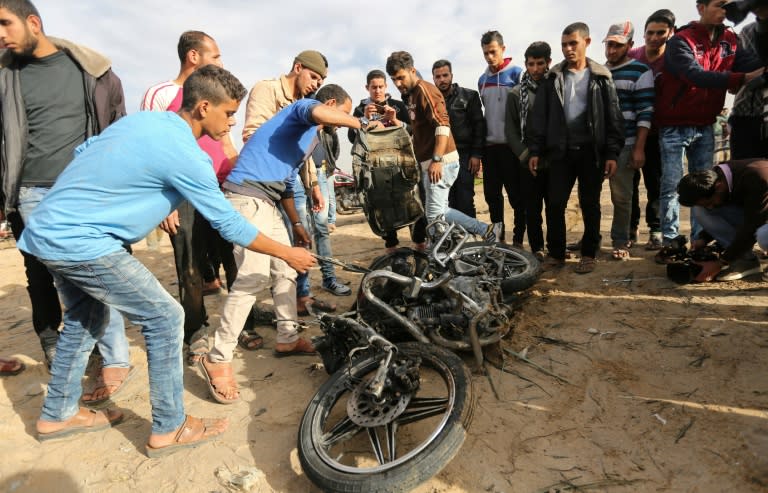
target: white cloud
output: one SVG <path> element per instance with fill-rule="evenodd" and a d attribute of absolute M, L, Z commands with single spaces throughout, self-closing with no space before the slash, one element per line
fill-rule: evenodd
<path fill-rule="evenodd" d="M 679 26 L 698 17 L 694 0 L 678 0 L 635 2 L 602 1 L 560 2 L 553 0 L 526 1 L 444 0 L 440 2 L 420 0 L 376 5 L 347 0 L 260 2 L 190 0 L 167 2 L 136 0 L 129 2 L 112 0 L 40 1 L 35 2 L 41 12 L 47 33 L 87 45 L 109 56 L 124 85 L 128 111 L 137 111 L 143 92 L 155 83 L 176 77 L 178 61 L 175 51 L 179 33 L 189 29 L 204 30 L 216 39 L 222 51 L 225 67 L 237 75 L 248 89 L 259 80 L 274 77 L 288 70 L 295 54 L 305 49 L 317 49 L 327 56 L 330 65 L 328 81 L 343 85 L 356 101 L 365 97 L 365 74 L 374 67 L 383 69 L 387 55 L 397 49 L 411 52 L 421 73 L 429 80 L 432 61 L 445 57 L 453 62 L 455 81 L 473 89 L 485 65 L 479 43 L 480 35 L 491 28 L 504 34 L 508 55 L 521 65 L 523 51 L 532 41 L 545 40 L 553 46 L 553 60 L 560 60 L 559 39 L 562 28 L 573 21 L 585 21 L 592 29 L 593 43 L 587 55 L 599 61 L 604 61 L 601 41 L 610 23 L 629 18 L 636 26 L 636 43 L 641 44 L 644 20 L 657 9 L 667 8 L 675 12 Z M 239 124 L 234 134 L 239 135 Z"/>

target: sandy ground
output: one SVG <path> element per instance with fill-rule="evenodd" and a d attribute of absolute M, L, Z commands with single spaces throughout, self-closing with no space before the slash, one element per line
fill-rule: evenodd
<path fill-rule="evenodd" d="M 456 458 L 437 476 L 416 490 L 421 493 L 464 492 L 555 492 L 581 485 L 581 491 L 758 492 L 768 489 L 768 408 L 766 289 L 759 280 L 718 284 L 678 286 L 664 278 L 664 269 L 651 261 L 652 254 L 636 246 L 631 261 L 610 261 L 605 247 L 596 272 L 582 276 L 572 272 L 573 259 L 563 271 L 544 274 L 518 315 L 512 335 L 502 343 L 558 376 L 561 381 L 509 356 L 504 363 L 507 374 L 493 368 L 489 374 L 499 395 L 495 395 L 486 376 L 473 378 L 478 401 L 468 438 Z M 253 491 L 317 492 L 298 466 L 296 442 L 298 423 L 308 400 L 327 377 L 314 358 L 273 359 L 274 331 L 264 328 L 268 348 L 254 352 L 237 351 L 234 366 L 242 392 L 242 402 L 226 407 L 213 402 L 197 368 L 185 369 L 185 402 L 189 413 L 200 416 L 228 416 L 232 425 L 221 441 L 158 460 L 147 459 L 143 449 L 150 430 L 146 364 L 142 338 L 137 327 L 128 327 L 132 362 L 139 370 L 115 405 L 125 411 L 127 420 L 112 430 L 62 442 L 38 444 L 33 432 L 48 378 L 31 321 L 21 257 L 10 241 L 0 243 L 0 352 L 19 356 L 29 367 L 21 376 L 0 378 L 0 427 L 4 456 L 0 462 L 0 492 L 84 491 L 207 492 L 230 491 L 221 473 L 254 467 L 265 474 Z M 335 255 L 365 264 L 381 252 L 382 242 L 374 238 L 360 213 L 339 217 L 339 228 L 332 236 Z M 137 245 L 136 254 L 173 294 L 177 292 L 170 246 L 166 238 L 158 253 Z M 570 241 L 579 239 L 581 227 L 575 202 L 569 211 Z M 212 328 L 218 326 L 220 297 L 207 297 Z M 606 185 L 602 231 L 609 232 L 611 213 Z M 313 271 L 313 287 L 323 299 L 333 298 L 318 289 L 319 272 Z M 356 286 L 360 276 L 342 272 L 338 275 Z M 353 300 L 335 297 L 343 309 Z"/>

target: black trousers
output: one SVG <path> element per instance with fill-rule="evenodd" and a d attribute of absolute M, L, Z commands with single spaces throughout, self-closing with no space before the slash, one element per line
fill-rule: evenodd
<path fill-rule="evenodd" d="M 55 345 L 58 337 L 58 329 L 62 321 L 62 311 L 60 301 L 50 273 L 44 265 L 33 256 L 20 250 L 23 258 L 27 280 L 27 289 L 31 303 L 33 328 L 40 339 L 41 344 L 44 350 Z M 13 234 L 17 241 L 24 229 L 24 223 L 19 212 L 8 213 L 7 219 L 10 224 Z"/>
<path fill-rule="evenodd" d="M 543 229 L 542 211 L 545 210 L 545 214 L 547 219 L 547 248 L 551 248 L 551 236 L 549 224 L 553 220 L 548 216 L 552 213 L 549 204 L 548 188 L 549 176 L 549 168 L 537 170 L 537 175 L 533 176 L 528 169 L 521 169 L 521 188 L 526 209 L 527 232 L 529 244 L 533 252 L 544 250 L 545 245 Z"/>
<path fill-rule="evenodd" d="M 579 184 L 578 193 L 584 228 L 581 244 L 581 256 L 595 257 L 601 243 L 600 226 L 601 215 L 600 198 L 604 176 L 604 166 L 596 164 L 596 158 L 591 144 L 577 148 L 570 148 L 563 159 L 552 163 L 548 182 L 549 203 L 547 208 L 553 210 L 548 216 L 548 224 L 549 254 L 556 259 L 564 259 L 566 251 L 566 229 L 565 212 L 572 189 L 577 179 Z"/>
<path fill-rule="evenodd" d="M 460 161 L 460 166 L 458 175 L 449 193 L 449 207 L 459 211 L 472 218 L 476 218 L 476 211 L 474 203 L 474 176 L 469 168 L 470 151 L 459 151 Z"/>
<path fill-rule="evenodd" d="M 730 147 L 731 159 L 763 158 L 768 157 L 768 140 L 762 138 L 762 117 L 753 117 L 731 116 L 729 122 L 731 126 L 730 143 Z"/>
<path fill-rule="evenodd" d="M 506 191 L 509 202 L 512 207 L 514 214 L 513 242 L 522 244 L 526 226 L 525 204 L 520 189 L 520 166 L 519 161 L 510 147 L 504 144 L 485 146 L 483 161 L 483 188 L 484 196 L 489 208 L 491 222 L 496 223 L 504 221 L 504 198 L 501 190 Z M 504 233 L 502 233 L 500 240 L 504 239 Z"/>
<path fill-rule="evenodd" d="M 659 200 L 660 195 L 661 173 L 661 160 L 658 133 L 654 133 L 647 136 L 645 148 L 645 155 L 646 161 L 642 171 L 642 176 L 647 194 L 645 211 L 646 223 L 651 233 L 660 233 Z M 633 184 L 632 211 L 630 225 L 632 230 L 637 230 L 639 226 L 641 213 L 639 194 L 639 187 L 641 171 L 639 170 L 634 173 Z"/>
<path fill-rule="evenodd" d="M 237 274 L 237 268 L 234 259 L 232 245 L 221 238 L 208 222 L 187 200 L 178 206 L 179 226 L 176 234 L 170 237 L 173 249 L 177 274 L 180 302 L 185 312 L 184 333 L 184 343 L 189 344 L 207 335 L 207 315 L 204 303 L 203 290 L 203 272 L 211 267 L 209 257 L 212 242 L 219 245 L 215 253 L 220 255 L 227 277 L 227 285 L 231 286 L 234 282 Z M 251 313 L 243 328 L 249 330 L 253 328 L 254 322 Z"/>

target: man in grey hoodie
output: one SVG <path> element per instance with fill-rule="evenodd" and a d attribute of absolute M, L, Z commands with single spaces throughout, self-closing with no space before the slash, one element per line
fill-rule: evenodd
<path fill-rule="evenodd" d="M 39 11 L 29 0 L 0 0 L 0 43 L 6 50 L 0 60 L 0 91 L 2 130 L 2 141 L 0 145 L 0 179 L 2 203 L 0 220 L 6 213 L 16 239 L 21 236 L 26 219 L 47 193 L 59 175 L 74 157 L 74 149 L 88 138 L 99 133 L 125 114 L 123 91 L 119 78 L 112 72 L 107 58 L 87 48 L 67 41 L 45 36 Z M 49 369 L 53 359 L 62 316 L 60 302 L 51 277 L 45 266 L 32 256 L 23 252 L 32 309 L 33 326 L 40 340 Z M 120 389 L 130 370 L 128 348 L 122 316 L 115 310 L 98 347 L 104 359 L 100 382 L 94 392 L 84 395 L 84 401 L 96 404 L 104 401 Z"/>
<path fill-rule="evenodd" d="M 504 198 L 501 190 L 505 190 L 514 212 L 513 244 L 522 246 L 525 229 L 525 209 L 520 190 L 520 173 L 518 160 L 507 144 L 505 132 L 505 120 L 506 104 L 509 90 L 519 83 L 522 69 L 512 64 L 512 59 L 504 56 L 505 47 L 502 35 L 497 31 L 489 31 L 482 35 L 481 45 L 488 67 L 478 80 L 478 87 L 485 111 L 485 117 L 487 129 L 485 149 L 483 153 L 483 188 L 485 199 L 489 207 L 490 217 L 497 238 L 501 241 L 505 240 L 504 223 Z"/>

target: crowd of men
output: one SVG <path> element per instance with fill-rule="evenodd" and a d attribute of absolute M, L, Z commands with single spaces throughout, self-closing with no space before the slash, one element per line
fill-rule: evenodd
<path fill-rule="evenodd" d="M 36 430 L 41 441 L 105 429 L 122 420 L 121 411 L 90 409 L 118 397 L 131 373 L 123 316 L 141 329 L 147 345 L 152 424 L 146 452 L 154 458 L 213 439 L 228 427 L 225 419 L 203 419 L 185 415 L 183 399 L 183 347 L 188 365 L 199 365 L 215 401 L 229 405 L 240 398 L 231 365 L 234 349 L 259 350 L 265 340 L 253 330 L 256 295 L 271 290 L 277 329 L 274 357 L 316 355 L 312 342 L 299 335 L 298 317 L 313 309 L 332 312 L 337 306 L 312 296 L 307 270 L 316 262 L 307 249 L 313 242 L 320 257 L 332 256 L 329 234 L 334 228 L 332 175 L 339 155 L 338 127 L 347 127 L 350 140 L 381 127 L 405 127 L 422 170 L 419 190 L 426 213 L 410 230 L 414 249 L 427 250 L 426 224 L 442 217 L 488 242 L 505 241 L 523 249 L 526 230 L 529 249 L 551 270 L 561 269 L 574 250 L 580 252 L 574 271 L 582 275 L 594 271 L 602 241 L 600 193 L 608 180 L 613 208 L 611 259 L 626 260 L 639 237 L 641 175 L 646 189 L 647 250 L 657 251 L 656 261 L 663 264 L 679 231 L 679 205 L 692 206 L 693 248 L 702 248 L 714 239 L 724 251 L 720 261 L 705 265 L 703 279 L 733 280 L 761 272 L 753 244 L 768 250 L 768 168 L 762 78 L 767 66 L 760 46 L 765 7 L 754 9 L 758 20 L 744 29 L 741 39 L 725 25 L 724 0 L 697 0 L 698 20 L 677 28 L 674 13 L 662 9 L 649 16 L 643 28 L 644 46 L 634 46 L 634 27 L 630 21 L 616 22 L 603 37 L 605 64 L 586 57 L 593 35 L 582 21 L 564 27 L 561 36 L 562 63 L 552 64 L 552 47 L 538 40 L 526 48 L 522 68 L 513 64 L 499 31 L 486 32 L 478 40 L 487 64 L 475 90 L 454 84 L 450 60 L 433 62 L 431 84 L 421 76 L 410 53 L 396 50 L 365 78 L 369 96 L 356 107 L 344 88 L 326 83 L 329 59 L 313 49 L 297 54 L 288 73 L 256 83 L 249 92 L 223 65 L 215 39 L 201 31 L 185 31 L 178 40 L 179 75 L 147 89 L 139 113 L 126 116 L 122 87 L 107 59 L 87 48 L 45 35 L 39 12 L 29 0 L 0 0 L 2 132 L 0 178 L 3 216 L 8 219 L 24 259 L 33 318 L 51 378 Z M 130 246 L 159 226 L 170 235 L 178 275 L 180 304 L 132 254 Z M 741 161 L 714 165 L 713 124 L 723 108 L 726 91 L 738 93 L 731 119 L 731 151 Z M 585 231 L 577 243 L 567 244 L 565 212 L 575 182 Z M 228 292 L 210 348 L 204 294 L 225 285 Z M 339 297 L 352 290 L 336 278 L 332 263 L 320 261 L 323 289 Z M 234 116 L 247 94 L 243 146 L 239 153 L 230 136 Z M 490 223 L 477 218 L 473 182 L 481 170 Z M 96 386 L 85 394 L 79 383 L 93 354 L 102 361 Z M 0 359 L 3 375 L 24 370 L 17 359 Z M 395 229 L 382 235 L 387 252 L 399 246 L 398 233 Z M 506 235 L 504 194 L 514 214 L 511 235 Z M 387 93 L 387 79 L 402 93 L 402 102 Z"/>

